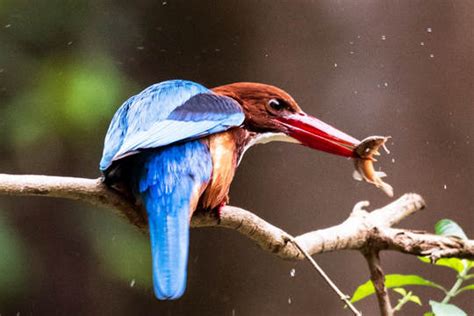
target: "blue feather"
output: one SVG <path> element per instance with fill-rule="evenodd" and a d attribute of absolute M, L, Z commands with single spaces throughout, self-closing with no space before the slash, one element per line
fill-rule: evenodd
<path fill-rule="evenodd" d="M 190 204 L 196 189 L 209 181 L 212 173 L 212 161 L 208 147 L 196 139 L 241 125 L 244 119 L 243 111 L 237 101 L 227 97 L 217 95 L 203 86 L 193 82 L 180 80 L 172 80 L 153 85 L 127 100 L 114 115 L 106 136 L 100 168 L 104 173 L 107 180 L 114 179 L 113 174 L 124 176 L 131 184 L 131 188 L 137 198 L 142 201 L 148 215 L 152 252 L 155 295 L 160 299 L 177 299 L 183 294 L 186 284 L 186 272 L 189 238 L 189 224 Z M 120 159 L 134 154 L 133 159 L 122 165 Z M 127 172 L 117 172 L 123 167 Z M 111 168 L 113 161 L 118 162 Z"/>
<path fill-rule="evenodd" d="M 135 183 L 136 189 L 142 198 L 148 214 L 152 252 L 154 288 L 155 294 L 159 299 L 177 299 L 183 295 L 186 285 L 186 276 L 189 240 L 189 224 L 190 204 L 194 188 L 209 181 L 212 171 L 212 160 L 207 146 L 198 141 L 192 141 L 142 154 L 142 162 L 138 167 L 141 172 L 136 174 L 138 178 Z"/>
<path fill-rule="evenodd" d="M 172 80 L 153 85 L 126 101 L 119 109 L 113 118 L 106 137 L 102 159 L 100 163 L 100 170 L 105 171 L 116 160 L 144 149 L 162 147 L 179 141 L 196 139 L 208 135 L 224 131 L 232 127 L 241 125 L 244 119 L 244 114 L 239 104 L 233 99 L 223 96 L 219 96 L 201 85 L 193 82 L 180 80 Z"/>

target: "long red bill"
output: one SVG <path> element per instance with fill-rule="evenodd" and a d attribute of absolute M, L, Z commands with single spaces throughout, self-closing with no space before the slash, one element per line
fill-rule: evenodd
<path fill-rule="evenodd" d="M 311 148 L 346 157 L 355 157 L 354 149 L 360 142 L 360 141 L 349 135 L 331 126 L 316 118 L 303 113 L 299 113 L 279 118 L 278 119 L 282 124 L 288 128 L 288 135 L 301 142 L 302 144 Z"/>

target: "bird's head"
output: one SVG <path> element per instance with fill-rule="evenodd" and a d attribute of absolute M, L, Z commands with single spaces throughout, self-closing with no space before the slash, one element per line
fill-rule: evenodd
<path fill-rule="evenodd" d="M 265 142 L 275 139 L 276 140 L 300 143 L 311 148 L 347 157 L 354 157 L 354 148 L 361 142 L 346 133 L 340 131 L 316 118 L 306 114 L 289 94 L 278 88 L 270 85 L 255 83 L 241 82 L 218 87 L 213 89 L 215 93 L 227 96 L 236 100 L 243 108 L 245 115 L 244 127 L 251 132 L 261 135 L 267 135 L 270 137 L 263 137 Z"/>

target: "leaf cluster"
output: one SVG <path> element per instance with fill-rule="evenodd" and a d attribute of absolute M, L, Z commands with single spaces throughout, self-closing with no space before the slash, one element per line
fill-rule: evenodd
<path fill-rule="evenodd" d="M 431 311 L 425 313 L 424 316 L 467 316 L 466 313 L 454 304 L 448 303 L 455 297 L 464 291 L 474 290 L 474 283 L 465 285 L 465 283 L 474 278 L 474 273 L 469 273 L 474 266 L 474 261 L 465 259 L 451 258 L 443 258 L 439 259 L 435 262 L 431 262 L 430 257 L 419 257 L 420 261 L 430 264 L 432 263 L 438 266 L 448 267 L 456 272 L 456 280 L 451 288 L 447 289 L 443 286 L 418 275 L 391 274 L 385 275 L 385 287 L 400 295 L 397 305 L 394 308 L 394 312 L 400 311 L 406 303 L 411 302 L 416 304 L 422 306 L 422 302 L 419 296 L 415 295 L 412 291 L 405 288 L 407 286 L 420 286 L 436 288 L 443 293 L 444 297 L 441 301 L 429 300 Z M 468 239 L 462 228 L 454 221 L 447 219 L 443 219 L 436 223 L 435 228 L 435 233 L 439 235 L 462 239 Z M 375 293 L 375 289 L 371 280 L 360 285 L 353 294 L 351 302 L 355 303 Z"/>

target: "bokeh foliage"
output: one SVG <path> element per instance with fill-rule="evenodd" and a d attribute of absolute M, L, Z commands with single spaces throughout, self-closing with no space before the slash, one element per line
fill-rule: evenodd
<path fill-rule="evenodd" d="M 3 157 L 0 161 L 1 168 L 18 172 L 31 172 L 29 161 L 42 156 L 40 172 L 61 174 L 83 169 L 81 160 L 98 162 L 98 140 L 103 138 L 104 128 L 117 108 L 130 94 L 136 83 L 129 79 L 111 54 L 109 44 L 101 40 L 100 32 L 112 31 L 113 25 L 109 20 L 100 19 L 101 12 L 97 11 L 99 3 L 93 5 L 88 1 L 0 1 L 0 134 L 2 138 L 0 149 Z M 89 242 L 90 252 L 105 260 L 102 274 L 113 279 L 122 280 L 126 284 L 135 278 L 137 284 L 149 284 L 148 245 L 145 237 L 131 228 L 125 228 L 123 223 L 98 217 L 90 221 L 84 231 L 90 235 L 84 241 Z M 38 290 L 35 280 L 48 279 L 47 273 L 53 273 L 46 267 L 35 267 L 28 264 L 33 256 L 45 256 L 39 249 L 33 253 L 27 249 L 34 245 L 25 246 L 28 241 L 22 240 L 24 232 L 16 230 L 9 219 L 9 203 L 3 203 L 0 220 L 0 313 L 8 312 L 10 306 L 23 306 L 22 298 Z M 114 227 L 124 232 L 118 237 L 119 241 L 110 240 L 106 235 Z M 36 214 L 27 219 L 34 225 L 34 221 L 42 222 L 43 216 Z M 85 168 L 98 176 L 97 163 Z M 24 212 L 34 213 L 35 206 L 30 204 Z M 70 157 L 72 153 L 83 153 L 77 160 Z M 56 154 L 57 148 L 63 148 L 61 154 Z"/>

